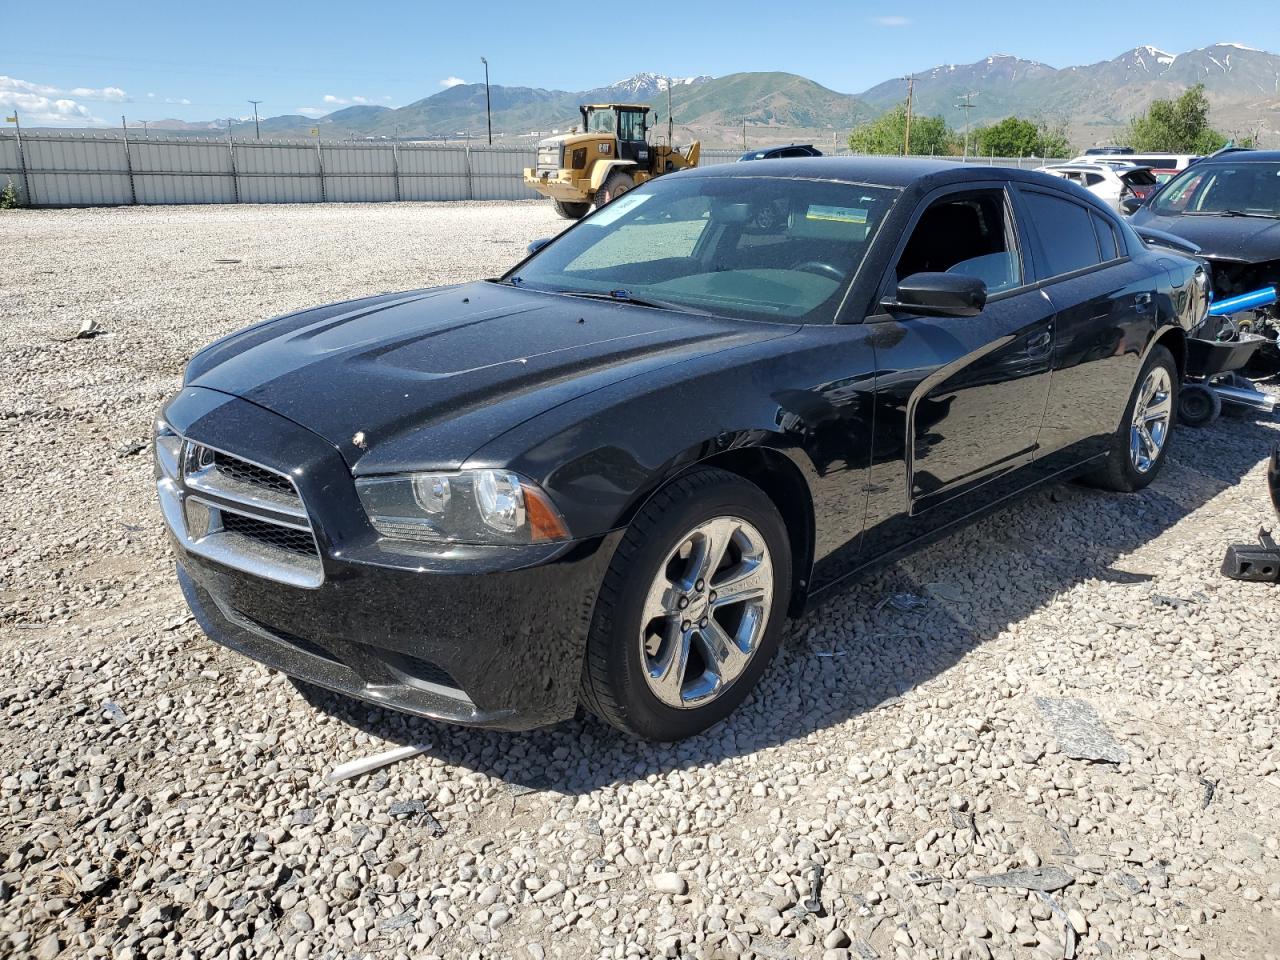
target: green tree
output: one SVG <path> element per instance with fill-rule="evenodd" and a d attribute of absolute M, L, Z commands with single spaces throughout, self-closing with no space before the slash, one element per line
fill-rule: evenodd
<path fill-rule="evenodd" d="M 852 131 L 848 141 L 851 150 L 857 153 L 899 155 L 904 151 L 906 124 L 906 109 L 904 101 L 872 121 L 861 124 Z M 952 155 L 959 152 L 960 143 L 953 131 L 941 116 L 913 116 L 911 126 L 910 153 L 920 155 Z"/>
<path fill-rule="evenodd" d="M 1070 157 L 1071 147 L 1066 135 L 1064 124 L 1051 125 L 1042 119 L 1037 121 L 1011 116 L 991 125 L 977 128 L 972 135 L 976 154 L 983 156 L 1010 157 Z"/>
<path fill-rule="evenodd" d="M 1132 119 L 1128 132 L 1128 141 L 1136 150 L 1181 153 L 1210 153 L 1226 144 L 1227 138 L 1208 125 L 1209 104 L 1203 84 L 1198 83 L 1188 89 L 1175 100 L 1154 100 L 1146 112 Z"/>

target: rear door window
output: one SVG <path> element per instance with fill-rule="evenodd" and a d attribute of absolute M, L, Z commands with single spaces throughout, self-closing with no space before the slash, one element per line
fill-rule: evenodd
<path fill-rule="evenodd" d="M 1108 219 L 1095 212 L 1091 212 L 1098 242 L 1101 260 L 1105 262 L 1116 259 L 1120 256 L 1120 245 L 1115 229 Z"/>
<path fill-rule="evenodd" d="M 1041 281 L 1091 267 L 1102 262 L 1098 239 L 1093 224 L 1093 213 L 1085 207 L 1065 198 L 1030 190 L 1022 190 L 1022 197 L 1034 234 L 1038 239 L 1038 271 Z"/>

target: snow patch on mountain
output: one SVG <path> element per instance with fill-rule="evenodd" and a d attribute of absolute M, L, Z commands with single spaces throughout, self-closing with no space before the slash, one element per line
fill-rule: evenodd
<path fill-rule="evenodd" d="M 666 91 L 669 83 L 672 87 L 689 86 L 706 82 L 715 78 L 705 75 L 686 77 L 668 77 L 650 72 L 641 72 L 631 77 L 609 84 L 607 88 L 637 99 L 644 99 Z"/>

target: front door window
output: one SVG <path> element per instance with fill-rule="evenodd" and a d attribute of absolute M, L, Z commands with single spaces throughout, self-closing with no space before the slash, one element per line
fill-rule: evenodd
<path fill-rule="evenodd" d="M 645 115 L 642 111 L 628 110 L 621 110 L 619 114 L 619 127 L 618 136 L 620 140 L 633 141 L 643 141 L 645 137 Z"/>

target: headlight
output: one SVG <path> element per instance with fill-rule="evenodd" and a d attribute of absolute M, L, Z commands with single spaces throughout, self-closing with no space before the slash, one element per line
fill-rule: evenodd
<path fill-rule="evenodd" d="M 176 479 L 178 475 L 183 440 L 170 426 L 161 419 L 155 421 L 154 434 L 155 457 L 157 468 L 157 480 L 165 477 Z"/>
<path fill-rule="evenodd" d="M 567 539 L 570 534 L 559 512 L 540 488 L 517 474 L 499 470 L 475 470 L 456 473 L 412 474 L 356 480 L 358 494 L 373 526 L 386 537 L 419 541 L 481 544 L 527 544 Z"/>

